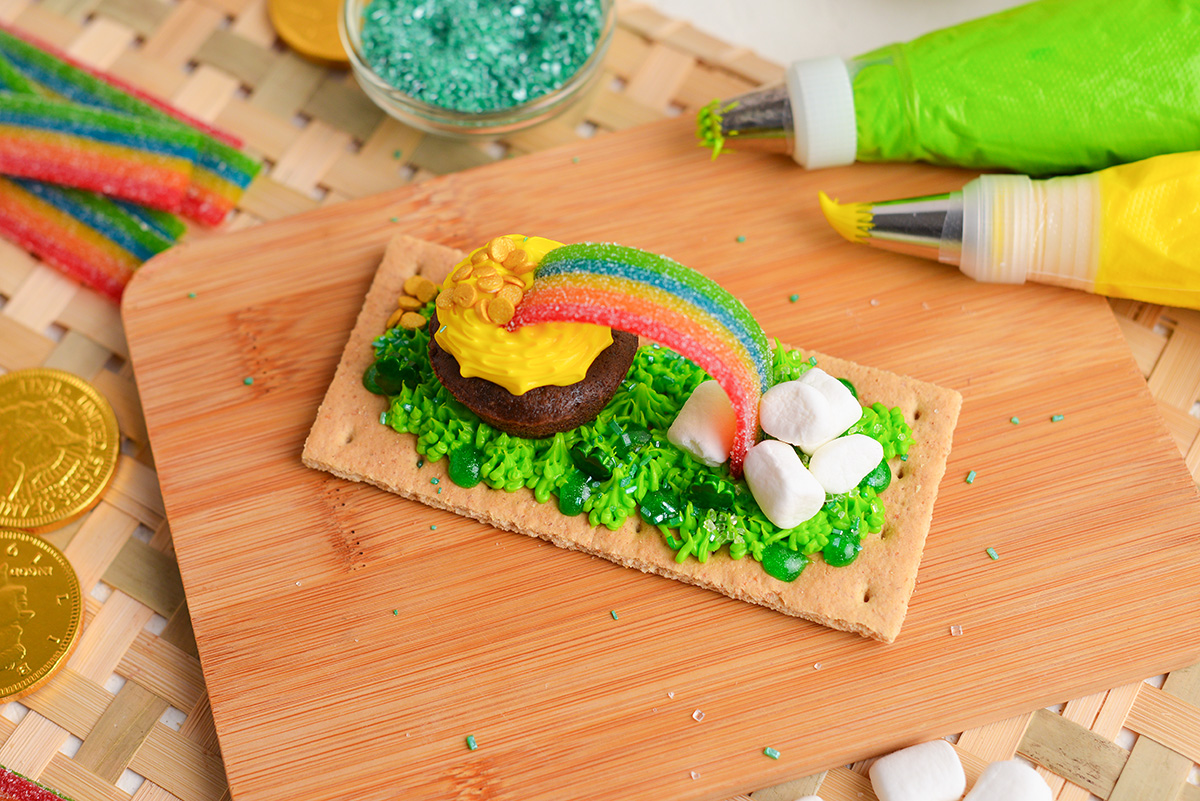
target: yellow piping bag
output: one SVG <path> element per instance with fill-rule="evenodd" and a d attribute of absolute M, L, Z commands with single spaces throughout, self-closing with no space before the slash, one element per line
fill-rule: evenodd
<path fill-rule="evenodd" d="M 960 192 L 879 202 L 843 204 L 820 192 L 820 204 L 829 223 L 847 240 L 953 264 L 973 280 L 1017 284 L 1030 281 L 1159 304 L 1200 309 L 1200 151 L 1165 155 L 1088 174 L 1039 180 L 1019 175 L 984 175 L 970 182 Z"/>

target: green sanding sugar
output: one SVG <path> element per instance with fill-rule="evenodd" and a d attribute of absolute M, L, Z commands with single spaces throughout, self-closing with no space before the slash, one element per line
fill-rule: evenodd
<path fill-rule="evenodd" d="M 388 84 L 419 100 L 440 107 L 463 112 L 485 112 L 511 108 L 557 90 L 582 67 L 594 51 L 605 21 L 601 0 L 521 0 L 499 3 L 482 0 L 372 0 L 364 13 L 361 37 L 366 62 Z"/>

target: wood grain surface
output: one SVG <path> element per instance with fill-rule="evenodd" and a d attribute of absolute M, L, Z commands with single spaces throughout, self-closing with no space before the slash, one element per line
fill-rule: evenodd
<path fill-rule="evenodd" d="M 169 251 L 141 271 L 126 294 L 123 317 L 232 791 L 239 801 L 309 798 L 723 798 L 1195 662 L 1200 656 L 1200 556 L 1193 544 L 1200 517 L 1196 488 L 1103 299 L 1055 288 L 980 286 L 942 266 L 848 245 L 827 228 L 816 207 L 817 188 L 854 201 L 956 189 L 970 174 L 921 166 L 865 166 L 809 173 L 771 157 L 740 154 L 712 163 L 694 150 L 689 121 L 677 119 L 458 174 Z M 958 389 L 965 401 L 909 618 L 897 644 L 884 646 L 503 532 L 303 468 L 298 455 L 384 245 L 395 230 L 462 248 L 513 230 L 570 241 L 614 240 L 668 254 L 724 283 L 779 339 Z"/>

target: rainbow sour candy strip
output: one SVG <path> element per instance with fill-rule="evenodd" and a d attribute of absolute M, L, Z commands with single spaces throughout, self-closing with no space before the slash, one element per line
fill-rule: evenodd
<path fill-rule="evenodd" d="M 125 83 L 82 64 L 49 45 L 0 26 L 0 54 L 8 58 L 16 72 L 47 92 L 84 105 L 115 111 L 177 127 L 182 137 L 193 136 L 197 138 L 197 153 L 190 183 L 182 207 L 182 214 L 209 225 L 219 224 L 233 207 L 261 168 L 260 162 L 238 150 L 240 143 L 237 139 L 158 100 Z"/>
<path fill-rule="evenodd" d="M 150 120 L 33 95 L 0 92 L 0 173 L 82 188 L 168 210 L 181 209 L 191 180 L 192 163 L 196 155 L 196 135 L 182 137 L 174 126 L 167 127 Z"/>
<path fill-rule="evenodd" d="M 141 260 L 103 234 L 14 181 L 0 178 L 0 233 L 77 280 L 81 281 L 114 299 L 119 299 L 125 285 Z M 71 192 L 58 187 L 41 185 L 48 192 Z"/>
<path fill-rule="evenodd" d="M 714 282 L 668 258 L 637 249 L 611 244 L 565 245 L 548 253 L 535 270 L 533 285 L 516 308 L 509 330 L 540 322 L 584 322 L 603 325 L 650 338 L 693 360 L 722 385 L 734 408 L 738 427 L 730 455 L 730 470 L 739 477 L 745 455 L 758 439 L 758 400 L 771 383 L 771 353 L 765 335 L 743 304 Z"/>

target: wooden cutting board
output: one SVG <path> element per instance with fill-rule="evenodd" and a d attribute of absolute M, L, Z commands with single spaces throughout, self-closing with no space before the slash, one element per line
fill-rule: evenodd
<path fill-rule="evenodd" d="M 675 120 L 444 178 L 172 250 L 143 268 L 129 288 L 122 312 L 233 795 L 240 801 L 308 799 L 720 799 L 1200 660 L 1200 500 L 1103 299 L 1058 289 L 977 285 L 947 267 L 847 244 L 826 227 L 816 203 L 818 187 L 847 200 L 872 200 L 956 189 L 971 175 L 921 166 L 864 166 L 809 173 L 780 158 L 741 153 L 711 163 L 693 144 L 688 120 Z M 301 448 L 387 239 L 397 231 L 466 248 L 500 233 L 527 232 L 567 241 L 614 240 L 667 254 L 710 275 L 743 299 L 773 337 L 959 389 L 966 398 L 909 617 L 897 643 L 888 647 L 440 512 L 302 467 Z"/>

